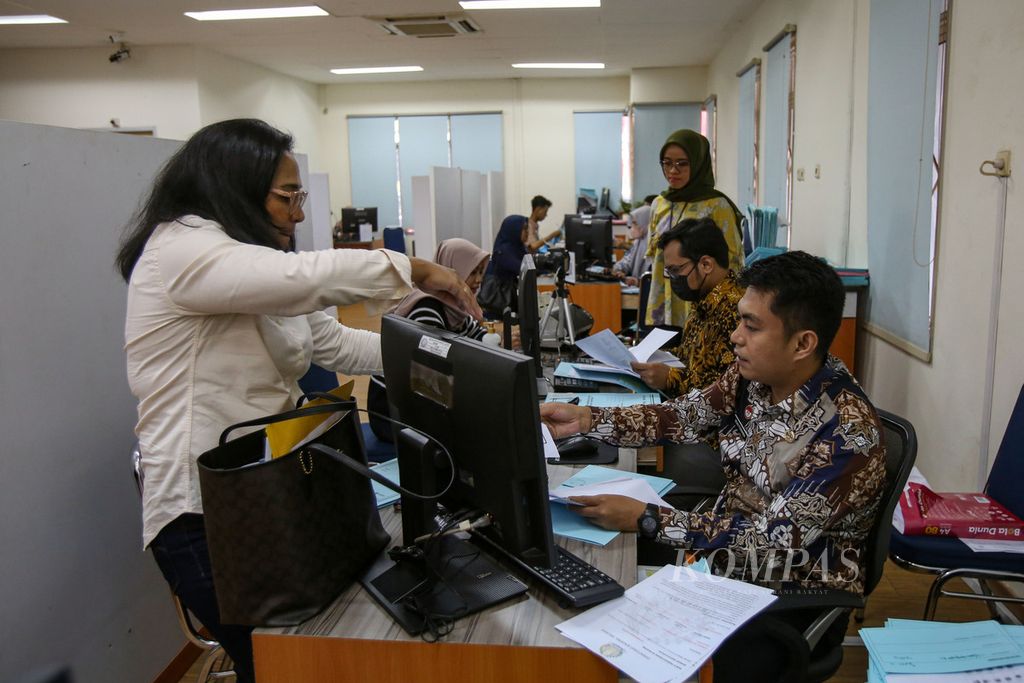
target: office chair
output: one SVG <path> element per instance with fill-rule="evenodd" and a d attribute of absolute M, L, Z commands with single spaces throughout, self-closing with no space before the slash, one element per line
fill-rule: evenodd
<path fill-rule="evenodd" d="M 639 343 L 650 330 L 645 322 L 648 300 L 650 293 L 652 273 L 649 271 L 642 273 L 639 283 L 639 294 L 636 324 L 636 334 L 634 344 Z"/>
<path fill-rule="evenodd" d="M 896 564 L 911 571 L 935 574 L 925 607 L 923 620 L 932 620 L 939 600 L 942 596 L 984 601 L 993 617 L 1001 621 L 998 604 L 1024 604 L 1024 598 L 994 595 L 988 582 L 995 581 L 1011 583 L 1024 587 L 1024 561 L 1020 554 L 993 552 L 975 553 L 956 538 L 927 536 L 910 536 L 894 531 L 889 555 Z M 1024 488 L 1020 485 L 1024 477 L 1024 386 L 1019 394 L 987 481 L 984 493 L 1001 504 L 1019 518 L 1024 518 Z M 980 583 L 981 594 L 947 590 L 944 585 L 953 578 L 975 579 Z M 1021 620 L 1007 611 L 1003 616 L 1019 624 Z"/>
<path fill-rule="evenodd" d="M 227 654 L 223 652 L 219 643 L 203 633 L 201 628 L 178 597 L 172 592 L 172 600 L 180 627 L 187 640 L 202 651 L 203 662 L 196 679 L 200 683 L 205 683 L 212 678 L 216 680 L 232 678 L 236 675 L 232 669 L 217 671 L 211 670 L 222 655 L 225 661 L 230 662 Z M 144 474 L 141 463 L 141 454 L 138 442 L 135 442 L 131 452 L 133 474 L 139 496 L 143 496 Z"/>
<path fill-rule="evenodd" d="M 406 249 L 404 231 L 401 227 L 385 227 L 382 232 L 384 248 L 402 253 L 406 253 Z"/>
<path fill-rule="evenodd" d="M 639 287 L 640 288 L 635 343 L 639 343 L 654 328 L 672 331 L 682 333 L 682 328 L 678 326 L 667 324 L 652 325 L 647 325 L 645 321 L 648 304 L 648 300 L 650 296 L 652 272 L 648 271 L 641 275 Z M 674 347 L 679 344 L 681 337 L 674 337 L 665 344 L 662 348 Z"/>
<path fill-rule="evenodd" d="M 764 637 L 773 639 L 788 652 L 792 667 L 807 683 L 818 683 L 831 677 L 841 666 L 843 657 L 842 642 L 827 647 L 823 644 L 819 647 L 822 638 L 837 619 L 852 610 L 863 609 L 867 598 L 880 581 L 889 549 L 892 515 L 916 459 L 917 443 L 915 430 L 907 420 L 879 409 L 878 414 L 883 428 L 886 451 L 886 482 L 877 516 L 863 548 L 866 553 L 863 597 L 843 590 L 815 588 L 787 588 L 779 591 L 778 599 L 762 613 L 770 615 L 792 610 L 821 609 L 821 615 L 802 632 L 780 620 L 774 620 L 765 630 Z"/>

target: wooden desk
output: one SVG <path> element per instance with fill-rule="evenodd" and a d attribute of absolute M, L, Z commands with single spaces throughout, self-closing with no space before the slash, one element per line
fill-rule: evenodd
<path fill-rule="evenodd" d="M 860 326 L 859 321 L 863 319 L 863 313 L 866 297 L 861 295 L 866 292 L 867 286 L 848 286 L 846 290 L 846 295 L 841 325 L 830 347 L 830 352 L 844 362 L 850 371 L 856 376 L 857 338 L 858 330 Z"/>
<path fill-rule="evenodd" d="M 259 629 L 252 634 L 256 672 L 259 683 L 364 681 L 375 683 L 501 681 L 618 682 L 618 671 L 587 650 L 559 634 L 553 626 L 575 615 L 578 610 L 559 608 L 551 594 L 531 587 L 527 598 L 509 602 L 456 621 L 453 630 L 441 643 L 429 644 L 404 632 L 357 583 L 347 590 L 321 614 L 296 627 Z M 604 548 L 558 538 L 559 542 L 627 587 L 636 583 L 636 535 L 625 533 Z M 401 537 L 401 521 L 392 507 L 381 511 L 385 526 L 396 540 Z M 548 466 L 549 483 L 554 486 L 570 476 L 574 467 Z M 618 468 L 635 470 L 635 450 L 621 449 Z"/>

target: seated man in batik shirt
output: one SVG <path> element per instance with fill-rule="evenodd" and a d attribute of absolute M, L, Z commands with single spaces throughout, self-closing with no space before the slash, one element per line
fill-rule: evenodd
<path fill-rule="evenodd" d="M 738 306 L 740 321 L 731 337 L 736 360 L 714 384 L 663 404 L 600 410 L 563 403 L 542 404 L 541 416 L 556 439 L 579 431 L 623 447 L 695 441 L 708 429 L 717 429 L 726 484 L 710 512 L 694 513 L 653 506 L 622 496 L 579 497 L 573 509 L 604 528 L 644 532 L 642 536 L 705 555 L 718 575 L 771 586 L 829 587 L 862 594 L 865 556 L 862 546 L 875 520 L 886 478 L 881 429 L 876 411 L 842 362 L 826 353 L 840 325 L 845 291 L 834 270 L 821 260 L 802 252 L 790 252 L 758 261 L 739 274 L 739 284 L 747 288 Z M 761 677 L 749 672 L 751 681 Z"/>

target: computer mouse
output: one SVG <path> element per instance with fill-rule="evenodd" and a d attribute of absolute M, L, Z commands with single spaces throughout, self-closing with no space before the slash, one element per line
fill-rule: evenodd
<path fill-rule="evenodd" d="M 598 448 L 599 442 L 582 435 L 578 435 L 569 437 L 562 441 L 556 444 L 560 459 L 570 460 L 574 458 L 580 458 L 593 456 L 596 452 Z"/>

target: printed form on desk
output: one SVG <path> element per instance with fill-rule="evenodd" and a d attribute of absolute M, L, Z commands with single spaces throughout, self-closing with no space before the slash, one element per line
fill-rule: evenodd
<path fill-rule="evenodd" d="M 605 661 L 641 683 L 675 683 L 688 679 L 732 633 L 776 599 L 769 589 L 668 564 L 647 579 L 627 590 L 624 596 L 593 608 L 556 626 L 561 633 L 602 657 Z"/>

